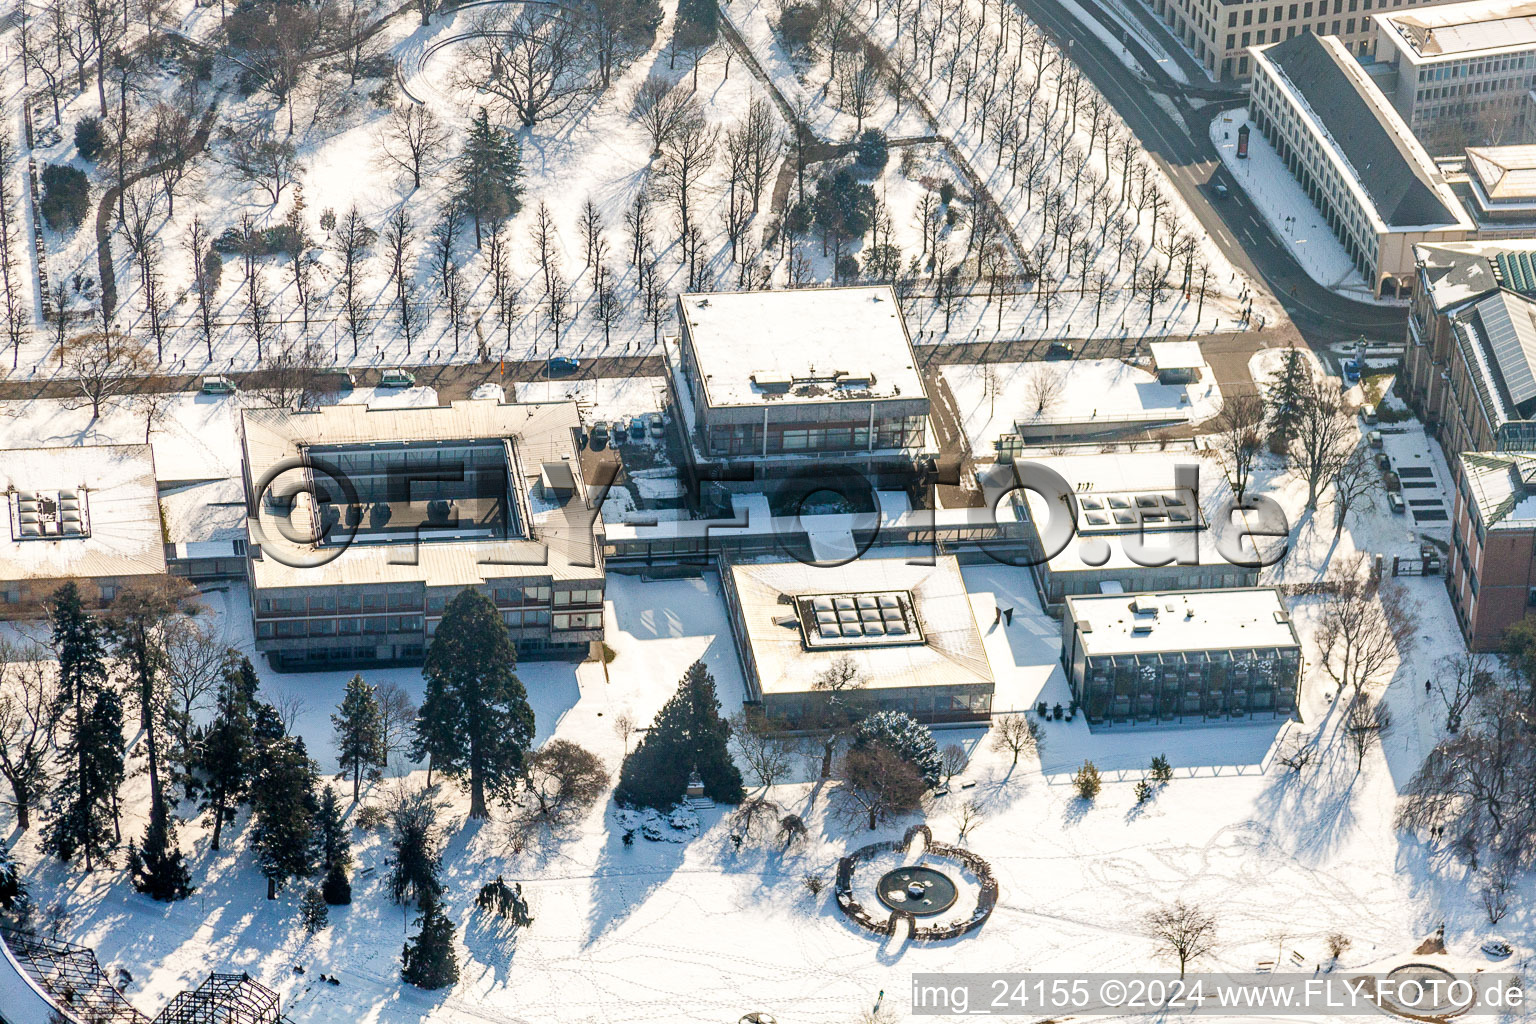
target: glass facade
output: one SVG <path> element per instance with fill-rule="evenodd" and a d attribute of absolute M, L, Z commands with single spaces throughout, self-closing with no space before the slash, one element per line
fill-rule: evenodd
<path fill-rule="evenodd" d="M 1088 656 L 1073 679 L 1074 696 L 1092 726 L 1177 721 L 1289 716 L 1295 711 L 1301 664 L 1299 647 L 1287 647 Z"/>

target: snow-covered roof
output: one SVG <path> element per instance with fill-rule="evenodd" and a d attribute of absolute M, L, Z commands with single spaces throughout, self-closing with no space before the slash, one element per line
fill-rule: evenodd
<path fill-rule="evenodd" d="M 1485 195 L 1494 201 L 1526 200 L 1536 197 L 1536 144 L 1490 147 L 1468 147 L 1465 151 L 1468 163 Z"/>
<path fill-rule="evenodd" d="M 1191 341 L 1176 341 L 1172 342 L 1150 342 L 1149 349 L 1154 363 L 1158 370 L 1177 369 L 1196 369 L 1204 366 L 1205 362 L 1199 343 Z"/>
<path fill-rule="evenodd" d="M 1486 56 L 1490 54 L 1516 51 L 1536 47 L 1536 3 L 1531 0 L 1470 0 L 1466 2 L 1374 15 L 1377 25 L 1397 38 L 1397 47 L 1413 63 Z"/>
<path fill-rule="evenodd" d="M 1436 165 L 1399 114 L 1337 37 L 1302 33 L 1283 42 L 1249 48 L 1256 67 L 1272 79 L 1373 222 L 1377 231 L 1428 230 L 1439 228 L 1475 228 Z"/>
<path fill-rule="evenodd" d="M 1492 530 L 1536 530 L 1536 452 L 1470 452 L 1460 455 L 1462 471 L 1485 528 Z"/>
<path fill-rule="evenodd" d="M 1181 591 L 1131 595 L 1103 594 L 1065 597 L 1066 616 L 1075 623 L 1079 642 L 1087 656 L 1102 655 L 1297 646 L 1299 642 L 1284 602 L 1274 587 Z"/>
<path fill-rule="evenodd" d="M 424 582 L 427 587 L 473 586 L 490 579 L 548 575 L 556 579 L 589 579 L 599 575 L 597 546 L 603 529 L 600 513 L 575 474 L 576 493 L 559 496 L 546 495 L 539 485 L 544 464 L 578 460 L 574 436 L 580 421 L 575 402 L 508 404 L 486 399 L 455 401 L 450 406 L 374 409 L 359 405 L 336 405 L 297 413 L 267 409 L 246 411 L 242 421 L 250 478 L 258 488 L 275 479 L 284 465 L 294 466 L 311 445 L 329 446 L 491 439 L 512 439 L 517 460 L 517 499 L 528 502 L 532 536 L 521 538 L 416 541 L 409 536 L 396 543 L 351 543 L 334 556 L 316 546 L 284 542 L 282 552 L 267 549 L 252 564 L 257 588 L 324 586 L 367 583 Z M 278 521 L 287 516 L 260 501 L 251 541 L 275 543 L 295 532 Z"/>
<path fill-rule="evenodd" d="M 185 484 L 162 486 L 159 499 L 165 522 L 166 535 L 169 543 L 192 545 L 217 542 L 227 546 L 230 541 L 246 539 L 246 508 L 243 484 L 237 479 L 221 479 Z"/>
<path fill-rule="evenodd" d="M 33 579 L 86 578 L 94 579 L 163 574 L 166 568 L 152 449 L 147 444 L 27 449 L 0 451 L 0 491 L 4 491 L 7 523 L 0 527 L 0 582 Z M 72 494 L 69 504 L 79 506 L 86 527 L 69 535 L 36 535 L 23 520 L 34 518 L 21 510 L 23 496 L 43 503 L 42 518 L 59 515 L 48 510 L 60 503 L 60 492 Z"/>
<path fill-rule="evenodd" d="M 711 407 L 925 397 L 923 384 L 897 299 L 889 286 L 683 294 L 678 305 L 705 390 L 705 403 Z"/>
<path fill-rule="evenodd" d="M 747 636 L 737 639 L 749 646 L 763 694 L 811 692 L 816 676 L 838 657 L 849 656 L 863 671 L 869 688 L 881 689 L 930 686 L 994 684 L 992 675 L 956 558 L 940 555 L 931 565 L 911 564 L 904 558 L 861 558 L 837 567 L 819 567 L 795 561 L 744 562 L 731 565 L 731 589 Z M 809 608 L 817 597 L 853 599 L 870 595 L 875 612 L 883 617 L 876 595 L 902 595 L 919 628 L 897 633 L 887 644 L 866 635 L 845 645 L 807 645 L 802 630 L 800 597 Z"/>

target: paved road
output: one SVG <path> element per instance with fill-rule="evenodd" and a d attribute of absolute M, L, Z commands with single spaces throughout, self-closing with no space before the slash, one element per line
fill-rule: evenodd
<path fill-rule="evenodd" d="M 1210 122 L 1224 105 L 1214 103 L 1195 110 L 1180 96 L 1158 98 L 1140 78 L 1122 64 L 1096 36 L 1052 0 L 1015 0 L 1031 19 L 1070 52 L 1071 57 L 1111 103 L 1172 180 L 1198 219 L 1229 260 L 1252 278 L 1265 282 L 1274 300 L 1284 308 L 1305 340 L 1320 354 L 1330 344 L 1363 336 L 1384 341 L 1401 342 L 1406 316 L 1405 309 L 1367 305 L 1341 297 L 1311 280 L 1271 230 L 1238 186 L 1223 169 L 1207 132 Z M 1232 195 L 1227 200 L 1213 200 L 1209 190 L 1213 173 L 1228 184 Z M 1095 0 L 1079 0 L 1090 7 Z M 1133 39 L 1126 44 L 1137 50 Z"/>

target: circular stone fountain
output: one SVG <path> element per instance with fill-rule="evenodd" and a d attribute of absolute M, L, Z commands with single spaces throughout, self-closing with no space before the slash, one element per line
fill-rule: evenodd
<path fill-rule="evenodd" d="M 958 898 L 958 887 L 948 875 L 929 866 L 904 866 L 884 873 L 877 884 L 876 894 L 881 903 L 893 910 L 903 910 L 920 917 L 937 915 L 950 908 Z"/>

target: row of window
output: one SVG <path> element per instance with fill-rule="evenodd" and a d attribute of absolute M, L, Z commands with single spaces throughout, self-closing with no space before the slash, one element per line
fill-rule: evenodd
<path fill-rule="evenodd" d="M 1302 4 L 1291 3 L 1286 11 L 1286 19 L 1293 22 L 1299 17 L 1310 20 L 1314 12 L 1314 4 L 1309 1 Z M 1344 13 L 1346 1 L 1348 14 L 1362 9 L 1361 0 L 1333 0 L 1332 12 L 1335 16 Z M 1254 23 L 1254 11 L 1251 7 L 1242 11 L 1242 25 L 1247 26 Z M 1271 13 L 1270 8 L 1262 8 L 1258 10 L 1257 23 L 1261 25 L 1266 23 Z M 1317 16 L 1325 16 L 1329 13 L 1327 0 L 1322 0 L 1317 6 Z M 1237 26 L 1237 12 L 1233 11 L 1228 14 L 1227 27 Z M 1274 21 L 1280 22 L 1282 10 L 1279 6 L 1273 9 Z M 1372 8 L 1372 0 L 1363 0 L 1363 10 L 1369 12 Z M 1376 7 L 1387 8 L 1387 4 L 1384 0 Z M 1393 6 L 1399 6 L 1403 0 L 1394 0 Z"/>
<path fill-rule="evenodd" d="M 852 452 L 865 451 L 871 448 L 870 426 L 844 424 L 810 427 L 781 428 L 769 426 L 765 445 L 762 425 L 758 424 L 721 424 L 708 428 L 707 445 L 711 454 L 724 456 L 822 451 L 829 452 Z M 876 421 L 872 447 L 882 449 L 916 447 L 923 443 L 925 435 L 924 418 L 920 416 Z"/>
<path fill-rule="evenodd" d="M 335 619 L 328 618 L 279 620 L 274 622 L 257 622 L 257 639 L 281 639 L 359 635 L 381 635 L 406 633 L 421 635 L 424 621 L 420 615 L 399 616 L 375 616 Z"/>
<path fill-rule="evenodd" d="M 424 604 L 420 589 L 394 592 L 325 592 L 294 596 L 260 596 L 257 601 L 257 612 L 259 616 L 376 614 L 424 611 Z M 499 585 L 491 588 L 491 595 L 496 605 L 553 605 L 558 607 L 602 604 L 603 592 L 600 588 L 556 591 L 549 585 L 521 586 Z M 441 615 L 452 596 L 448 594 L 432 594 L 425 599 L 425 612 Z"/>

